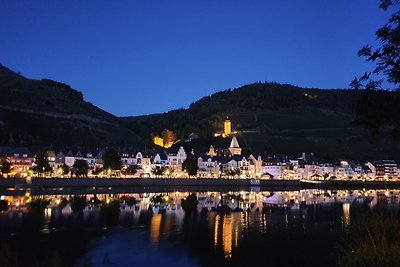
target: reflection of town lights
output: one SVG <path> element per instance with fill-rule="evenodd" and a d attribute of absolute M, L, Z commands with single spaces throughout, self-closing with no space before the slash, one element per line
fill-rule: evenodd
<path fill-rule="evenodd" d="M 45 216 L 46 216 L 50 217 L 52 213 L 52 209 L 49 207 L 45 209 Z"/>

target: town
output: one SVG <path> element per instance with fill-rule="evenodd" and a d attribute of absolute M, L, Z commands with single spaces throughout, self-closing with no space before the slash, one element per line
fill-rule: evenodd
<path fill-rule="evenodd" d="M 79 148 L 56 151 L 51 148 L 41 152 L 32 153 L 28 148 L 7 146 L 0 147 L 0 173 L 4 179 L 9 177 L 30 179 L 34 177 L 58 177 L 62 178 L 75 177 L 102 177 L 139 178 L 216 178 L 239 179 L 269 179 L 319 181 L 332 180 L 395 181 L 399 179 L 399 171 L 397 162 L 388 159 L 361 163 L 345 159 L 332 162 L 321 162 L 312 152 L 302 153 L 297 157 L 293 158 L 280 155 L 263 156 L 243 153 L 237 137 L 238 133 L 231 130 L 231 121 L 227 118 L 224 123 L 224 132 L 214 133 L 215 137 L 230 138 L 230 145 L 226 148 L 217 148 L 212 145 L 204 152 L 200 153 L 194 150 L 186 151 L 182 145 L 177 149 L 170 148 L 161 152 L 157 150 L 136 150 L 132 148 L 123 148 L 83 149 Z"/>

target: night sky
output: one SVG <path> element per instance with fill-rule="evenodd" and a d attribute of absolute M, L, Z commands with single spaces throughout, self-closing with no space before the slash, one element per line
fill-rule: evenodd
<path fill-rule="evenodd" d="M 90 1 L 80 0 L 64 1 L 0 0 L 0 63 L 30 78 L 47 78 L 67 83 L 84 94 L 85 99 L 113 114 L 123 116 L 164 112 L 174 108 L 186 107 L 198 99 L 218 91 L 260 81 L 274 81 L 308 87 L 331 88 L 347 88 L 353 78 L 372 68 L 364 59 L 357 57 L 357 51 L 367 43 L 374 44 L 374 32 L 386 22 L 390 14 L 378 8 L 379 0 L 330 0 L 240 1 L 176 0 L 153 1 L 149 0 L 133 1 Z"/>

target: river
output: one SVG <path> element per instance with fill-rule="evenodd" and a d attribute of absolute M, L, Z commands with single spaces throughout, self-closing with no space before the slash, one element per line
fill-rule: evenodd
<path fill-rule="evenodd" d="M 400 190 L 321 190 L 314 189 L 293 191 L 253 191 L 195 192 L 198 200 L 197 211 L 192 213 L 186 212 L 181 208 L 181 200 L 189 196 L 188 192 L 137 193 L 121 194 L 109 193 L 78 195 L 55 194 L 54 190 L 44 195 L 34 195 L 29 190 L 19 192 L 13 191 L 1 196 L 1 200 L 10 204 L 0 215 L 0 266 L 179 266 L 335 266 L 339 254 L 346 246 L 344 236 L 354 221 L 373 210 L 381 210 L 392 213 L 397 213 L 400 206 Z M 43 212 L 33 210 L 29 211 L 30 203 L 37 203 L 38 199 L 46 201 Z M 79 200 L 84 204 L 79 206 Z"/>

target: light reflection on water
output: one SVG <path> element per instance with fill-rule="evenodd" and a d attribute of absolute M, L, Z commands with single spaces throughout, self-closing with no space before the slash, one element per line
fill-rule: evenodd
<path fill-rule="evenodd" d="M 152 262 L 162 264 L 166 256 L 170 265 L 181 266 L 192 265 L 195 260 L 201 265 L 236 264 L 244 255 L 251 254 L 251 250 L 274 254 L 274 249 L 306 249 L 301 247 L 313 246 L 307 235 L 329 234 L 330 237 L 349 227 L 352 221 L 352 210 L 369 210 L 377 207 L 398 208 L 400 201 L 400 190 L 301 190 L 299 191 L 275 192 L 268 191 L 262 192 L 198 192 L 198 214 L 186 215 L 181 206 L 181 199 L 188 197 L 188 192 L 177 192 L 163 193 L 165 203 L 154 203 L 153 199 L 159 193 L 125 194 L 112 194 L 86 195 L 87 204 L 80 215 L 73 213 L 70 204 L 60 209 L 58 206 L 63 198 L 71 199 L 72 196 L 58 195 L 34 196 L 30 193 L 19 196 L 3 196 L 10 204 L 9 211 L 0 214 L 1 236 L 22 232 L 25 226 L 25 218 L 29 217 L 26 206 L 36 198 L 45 198 L 51 202 L 44 210 L 43 220 L 40 230 L 41 234 L 48 235 L 73 228 L 77 228 L 85 231 L 89 229 L 108 229 L 106 235 L 107 243 L 103 242 L 104 233 L 92 239 L 83 256 L 76 260 L 76 266 L 82 266 L 86 260 L 92 261 L 92 267 L 101 264 L 100 258 L 106 254 L 114 259 L 114 266 L 120 266 L 117 259 L 125 251 L 133 256 L 129 260 L 148 259 L 156 253 L 159 257 L 151 258 Z M 103 210 L 115 200 L 121 200 L 118 210 Z M 174 252 L 184 250 L 189 260 L 181 261 L 181 251 L 176 255 L 169 250 L 172 244 Z M 124 243 L 136 240 L 134 251 Z M 128 205 L 126 198 L 135 198 L 136 204 Z M 98 199 L 99 205 L 93 204 L 92 198 Z M 117 218 L 115 224 L 110 220 L 109 216 Z M 325 255 L 316 255 L 317 260 Z M 121 235 L 120 230 L 128 231 Z M 335 241 L 331 241 L 332 248 Z M 310 244 L 301 244 L 308 241 Z"/>

